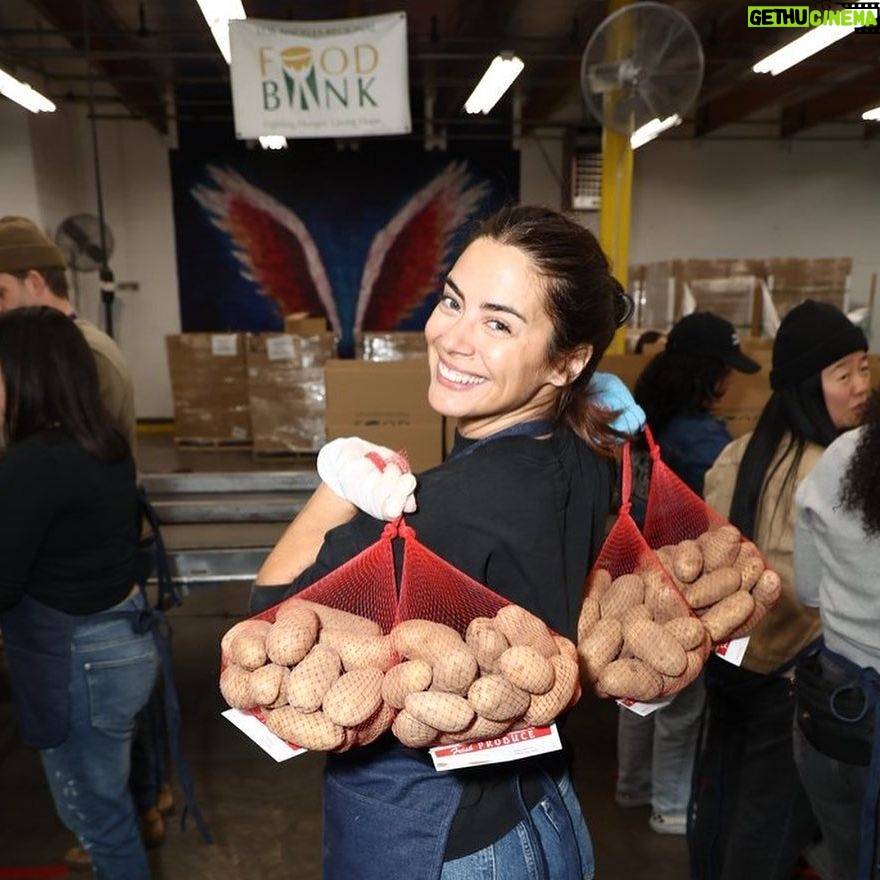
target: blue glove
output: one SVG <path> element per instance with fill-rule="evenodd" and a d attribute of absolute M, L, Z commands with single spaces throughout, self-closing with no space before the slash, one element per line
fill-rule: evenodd
<path fill-rule="evenodd" d="M 611 425 L 614 429 L 627 434 L 636 434 L 645 426 L 646 418 L 643 409 L 637 404 L 628 388 L 618 376 L 610 373 L 596 372 L 593 376 L 588 389 L 588 394 L 593 404 L 604 410 L 620 412 Z"/>

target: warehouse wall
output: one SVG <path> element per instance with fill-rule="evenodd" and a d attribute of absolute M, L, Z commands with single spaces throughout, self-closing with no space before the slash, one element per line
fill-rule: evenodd
<path fill-rule="evenodd" d="M 864 302 L 871 272 L 880 272 L 880 255 L 872 245 L 880 219 L 875 183 L 880 144 L 862 142 L 782 144 L 773 140 L 759 143 L 659 141 L 636 153 L 631 260 L 644 261 L 678 257 L 775 256 L 852 256 L 855 260 L 851 301 Z M 106 216 L 117 241 L 112 263 L 120 289 L 116 311 L 117 337 L 135 375 L 137 411 L 140 418 L 170 417 L 171 407 L 163 335 L 179 331 L 178 291 L 167 143 L 146 124 L 101 122 L 99 126 L 101 169 Z M 26 114 L 10 103 L 0 100 L 0 212 L 30 215 L 51 231 L 68 214 L 97 211 L 89 126 L 81 111 L 65 110 L 50 116 Z M 547 131 L 521 140 L 522 200 L 560 207 L 563 174 L 562 141 L 555 132 Z M 102 324 L 96 275 L 77 275 L 82 314 Z M 873 348 L 880 348 L 880 322 L 875 315 Z M 594 229 L 596 216 L 585 212 L 580 219 Z"/>

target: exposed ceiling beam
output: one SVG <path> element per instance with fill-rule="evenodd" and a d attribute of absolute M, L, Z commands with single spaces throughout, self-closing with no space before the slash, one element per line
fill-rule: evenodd
<path fill-rule="evenodd" d="M 84 31 L 83 5 L 69 0 L 30 0 L 32 6 L 38 11 L 77 49 L 88 48 L 97 52 L 112 50 L 131 51 L 131 59 L 93 59 L 94 68 L 114 87 L 132 114 L 142 116 L 161 134 L 168 134 L 168 124 L 164 113 L 158 113 L 155 106 L 165 98 L 156 83 L 163 79 L 158 70 L 142 57 L 143 53 L 139 41 L 122 27 L 103 0 L 88 0 L 88 35 Z M 116 75 L 153 75 L 154 81 L 134 82 L 126 80 L 113 81 Z"/>
<path fill-rule="evenodd" d="M 865 110 L 880 105 L 880 66 L 838 84 L 834 87 L 820 94 L 784 108 L 781 123 L 781 137 L 789 137 L 805 129 L 846 115 L 852 112 Z"/>

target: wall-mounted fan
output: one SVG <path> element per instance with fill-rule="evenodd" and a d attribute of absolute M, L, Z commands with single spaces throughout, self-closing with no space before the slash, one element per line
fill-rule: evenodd
<path fill-rule="evenodd" d="M 108 264 L 114 248 L 114 240 L 111 230 L 95 216 L 90 214 L 76 214 L 65 219 L 58 227 L 55 237 L 56 242 L 64 254 L 71 268 L 79 272 L 89 272 L 96 271 Z"/>
<path fill-rule="evenodd" d="M 585 49 L 581 64 L 581 87 L 588 110 L 605 127 L 621 134 L 630 135 L 652 121 L 684 116 L 696 98 L 701 86 L 704 66 L 704 57 L 698 34 L 689 20 L 672 7 L 656 2 L 639 2 L 622 8 L 603 21 L 592 35 Z"/>

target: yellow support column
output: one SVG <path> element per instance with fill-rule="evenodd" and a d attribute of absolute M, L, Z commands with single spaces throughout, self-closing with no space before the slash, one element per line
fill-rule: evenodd
<path fill-rule="evenodd" d="M 628 281 L 629 249 L 633 166 L 633 155 L 628 136 L 603 128 L 602 137 L 602 159 L 601 204 L 599 223 L 599 242 L 611 262 L 614 275 L 626 289 Z M 610 354 L 625 354 L 626 328 L 619 328 L 608 350 Z M 619 26 L 615 37 L 619 47 L 626 47 L 632 37 L 625 27 Z M 633 0 L 609 0 L 608 15 L 629 4 Z"/>

